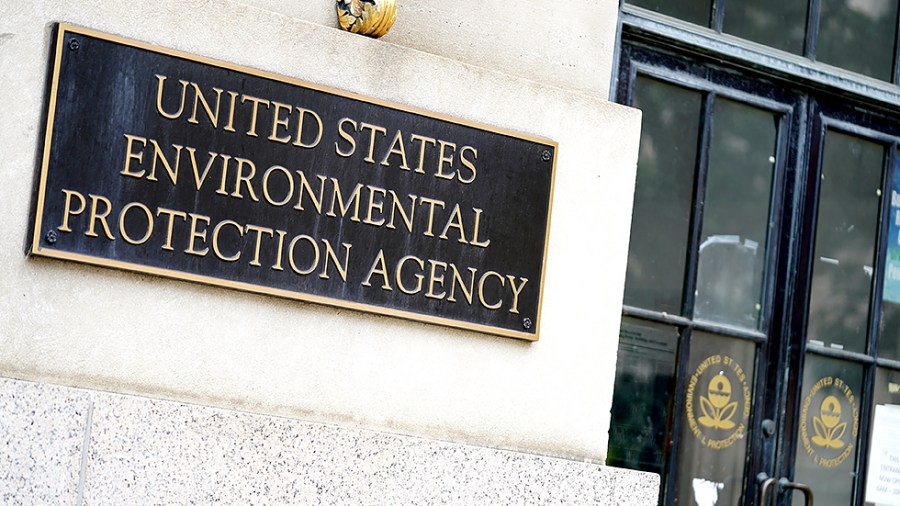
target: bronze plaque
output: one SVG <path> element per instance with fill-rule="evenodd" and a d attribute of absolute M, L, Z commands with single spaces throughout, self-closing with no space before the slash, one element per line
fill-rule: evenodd
<path fill-rule="evenodd" d="M 554 142 L 462 120 L 67 25 L 57 27 L 47 112 L 46 135 L 36 196 L 31 254 L 130 270 L 373 312 L 529 340 L 537 340 L 557 146 Z"/>

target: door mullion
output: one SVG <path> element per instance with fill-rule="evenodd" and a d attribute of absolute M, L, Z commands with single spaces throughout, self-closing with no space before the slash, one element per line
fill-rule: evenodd
<path fill-rule="evenodd" d="M 701 133 L 698 138 L 697 151 L 697 166 L 694 179 L 693 198 L 693 209 L 690 225 L 682 309 L 682 316 L 690 320 L 692 315 L 695 301 L 696 281 L 700 239 L 706 178 L 708 171 L 708 154 L 713 118 L 714 92 L 709 92 L 705 95 L 701 110 Z M 677 469 L 675 465 L 681 441 L 681 436 L 685 415 L 683 403 L 676 402 L 672 409 L 671 442 L 666 478 L 665 504 L 672 504 L 676 495 Z M 687 386 L 688 368 L 692 327 L 690 323 L 681 329 L 681 338 L 679 342 L 676 375 L 678 379 L 676 400 L 684 398 Z"/>
<path fill-rule="evenodd" d="M 784 415 L 777 442 L 776 475 L 790 478 L 794 478 L 796 448 L 798 435 L 803 366 L 806 355 L 806 328 L 809 315 L 809 306 L 815 244 L 815 234 L 819 204 L 818 199 L 821 181 L 822 151 L 824 147 L 825 126 L 820 117 L 820 108 L 814 100 L 807 99 L 804 121 L 808 130 L 800 135 L 808 147 L 806 159 L 800 159 L 796 179 L 797 194 L 794 200 L 794 218 L 797 224 L 794 230 L 794 242 L 791 248 L 793 275 L 786 299 L 787 312 L 784 324 L 788 332 L 782 347 L 786 365 L 780 373 L 782 403 Z"/>
<path fill-rule="evenodd" d="M 769 309 L 762 314 L 762 329 L 768 338 L 760 345 L 756 362 L 758 374 L 753 402 L 752 431 L 758 443 L 750 446 L 748 482 L 748 504 L 757 505 L 758 490 L 753 480 L 759 478 L 759 473 L 775 476 L 782 418 L 779 414 L 784 412 L 785 386 L 781 376 L 785 370 L 788 350 L 787 341 L 791 335 L 788 323 L 791 313 L 792 288 L 795 281 L 797 259 L 795 237 L 800 224 L 799 204 L 802 200 L 802 176 L 805 172 L 805 150 L 799 148 L 805 143 L 807 104 L 806 98 L 799 98 L 793 105 L 792 111 L 784 116 L 779 127 L 777 161 L 773 182 L 773 195 L 770 214 L 773 225 L 769 235 L 766 263 L 769 268 L 765 279 L 763 305 Z M 763 423 L 767 418 L 775 422 L 775 434 L 764 435 Z"/>
<path fill-rule="evenodd" d="M 870 307 L 867 350 L 873 359 L 877 358 L 880 316 L 882 305 L 886 259 L 888 247 L 891 201 L 894 172 L 898 163 L 897 154 L 898 144 L 894 143 L 890 145 L 883 173 L 882 188 L 882 195 L 874 269 L 872 296 L 872 303 Z M 863 405 L 872 407 L 861 410 L 859 434 L 857 476 L 855 488 L 855 504 L 863 504 L 867 471 L 868 449 L 870 442 L 870 431 L 866 429 L 871 426 L 874 410 L 875 380 L 877 369 L 877 362 L 866 366 L 864 377 Z"/>
<path fill-rule="evenodd" d="M 715 92 L 710 92 L 705 95 L 701 111 L 702 116 L 701 131 L 698 141 L 697 169 L 694 181 L 693 196 L 694 205 L 691 219 L 688 246 L 682 310 L 682 315 L 691 320 L 694 311 L 694 306 L 696 298 L 697 274 L 699 263 L 699 246 L 701 242 L 702 223 L 704 208 L 709 159 L 709 148 L 713 123 L 713 109 L 716 96 Z"/>

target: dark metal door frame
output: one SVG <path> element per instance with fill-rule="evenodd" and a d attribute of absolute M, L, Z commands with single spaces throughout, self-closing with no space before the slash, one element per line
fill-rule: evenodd
<path fill-rule="evenodd" d="M 837 88 L 830 88 L 821 83 L 789 81 L 783 72 L 761 73 L 758 66 L 709 56 L 708 47 L 700 51 L 685 50 L 685 40 L 670 40 L 640 24 L 623 25 L 615 84 L 615 98 L 619 103 L 632 104 L 631 89 L 638 73 L 706 93 L 704 116 L 708 122 L 712 97 L 721 96 L 782 113 L 771 217 L 778 220 L 771 231 L 765 283 L 763 327 L 756 333 L 694 321 L 690 319 L 626 306 L 623 315 L 676 325 L 684 330 L 678 352 L 676 393 L 684 394 L 691 329 L 698 328 L 760 343 L 756 364 L 757 371 L 745 481 L 745 504 L 758 504 L 760 484 L 767 483 L 780 491 L 804 490 L 803 484 L 792 483 L 802 389 L 802 370 L 807 352 L 806 336 L 823 138 L 826 127 L 836 129 L 881 142 L 890 150 L 883 173 L 882 188 L 889 188 L 900 142 L 900 114 L 878 99 L 882 94 L 852 97 Z M 876 365 L 900 370 L 899 362 L 877 358 L 877 337 L 886 244 L 889 199 L 881 199 L 867 349 L 864 354 L 826 348 L 812 349 L 812 353 L 853 361 L 864 366 L 862 404 L 871 403 Z M 862 504 L 869 426 L 874 408 L 861 409 L 860 436 L 856 451 L 858 476 L 854 490 L 854 502 Z M 710 139 L 701 135 L 694 202 L 702 202 L 705 179 L 705 163 L 703 152 Z M 668 424 L 670 448 L 678 448 L 684 411 L 677 401 Z M 674 451 L 670 450 L 664 475 L 664 503 L 672 502 L 675 484 Z M 703 206 L 696 206 L 688 255 L 695 255 Z M 691 309 L 696 261 L 691 260 L 686 278 L 685 307 Z M 790 493 L 779 494 L 778 504 L 790 504 Z"/>

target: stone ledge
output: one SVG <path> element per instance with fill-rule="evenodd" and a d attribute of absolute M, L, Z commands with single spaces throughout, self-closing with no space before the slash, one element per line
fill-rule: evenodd
<path fill-rule="evenodd" d="M 8 449 L 0 454 L 0 498 L 6 503 L 78 503 L 95 504 L 120 503 L 227 503 L 358 504 L 454 504 L 477 505 L 514 504 L 562 504 L 645 505 L 656 504 L 659 476 L 595 464 L 304 421 L 145 398 L 0 378 L 0 447 Z M 90 444 L 83 456 L 85 440 Z"/>

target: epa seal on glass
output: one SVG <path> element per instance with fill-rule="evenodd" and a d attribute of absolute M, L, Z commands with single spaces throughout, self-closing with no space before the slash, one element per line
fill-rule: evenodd
<path fill-rule="evenodd" d="M 858 433 L 859 414 L 855 396 L 850 387 L 841 378 L 828 376 L 820 379 L 812 386 L 801 407 L 800 436 L 803 448 L 817 466 L 828 468 L 835 468 L 853 454 L 855 440 Z"/>
<path fill-rule="evenodd" d="M 741 366 L 730 355 L 710 355 L 699 364 L 688 383 L 685 408 L 689 429 L 704 447 L 715 449 L 723 449 L 731 446 L 746 433 L 746 424 L 750 414 L 751 394 L 746 374 Z"/>

